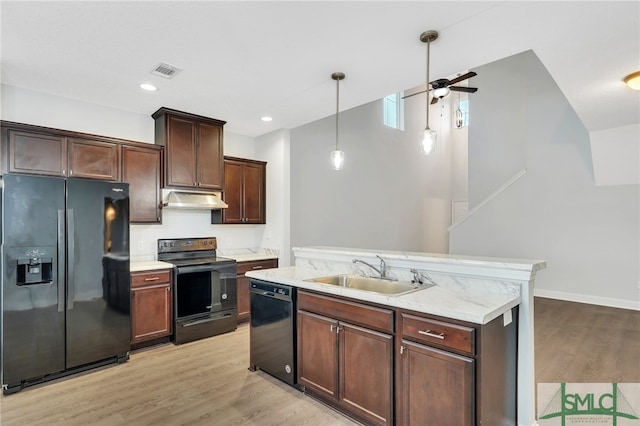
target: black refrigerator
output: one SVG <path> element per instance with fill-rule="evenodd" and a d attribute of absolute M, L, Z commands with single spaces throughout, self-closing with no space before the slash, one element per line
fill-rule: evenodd
<path fill-rule="evenodd" d="M 127 361 L 130 348 L 129 208 L 128 184 L 75 178 L 62 178 L 21 175 L 3 175 L 0 184 L 1 231 L 2 236 L 0 274 L 2 280 L 1 293 L 1 375 L 4 394 L 12 393 L 26 386 L 109 363 Z"/>

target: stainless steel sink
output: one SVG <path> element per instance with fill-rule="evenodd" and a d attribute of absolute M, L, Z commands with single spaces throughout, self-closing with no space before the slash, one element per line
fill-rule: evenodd
<path fill-rule="evenodd" d="M 305 280 L 309 282 L 314 282 L 349 288 L 371 292 L 396 296 L 405 294 L 428 287 L 426 286 L 417 285 L 410 281 L 393 281 L 369 277 L 363 277 L 359 275 L 345 274 L 335 275 Z"/>

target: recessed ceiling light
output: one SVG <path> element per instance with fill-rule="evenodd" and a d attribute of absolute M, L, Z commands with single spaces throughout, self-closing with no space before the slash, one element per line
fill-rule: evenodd
<path fill-rule="evenodd" d="M 265 116 L 261 117 L 261 120 L 265 122 L 270 122 L 274 119 L 272 117 L 268 116 Z"/>
<path fill-rule="evenodd" d="M 640 90 L 640 71 L 636 72 L 629 75 L 624 78 L 624 82 L 630 87 L 635 90 Z"/>
<path fill-rule="evenodd" d="M 140 83 L 140 88 L 147 91 L 156 91 L 157 89 L 157 87 L 152 84 L 148 83 L 142 83 L 141 85 Z"/>

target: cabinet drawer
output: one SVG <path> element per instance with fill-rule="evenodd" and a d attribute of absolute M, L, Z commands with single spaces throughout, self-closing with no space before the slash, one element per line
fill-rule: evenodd
<path fill-rule="evenodd" d="M 268 260 L 253 261 L 241 262 L 237 262 L 237 274 L 242 275 L 249 271 L 274 268 L 278 268 L 278 263 L 277 259 L 272 259 Z"/>
<path fill-rule="evenodd" d="M 131 274 L 131 287 L 133 288 L 167 283 L 171 282 L 171 271 L 165 270 L 166 271 L 149 272 L 137 273 Z"/>
<path fill-rule="evenodd" d="M 298 291 L 297 305 L 298 309 L 307 311 L 327 316 L 339 320 L 389 333 L 393 333 L 394 314 L 392 310 L 385 309 L 369 306 L 362 304 L 309 293 L 302 291 Z"/>
<path fill-rule="evenodd" d="M 473 355 L 475 351 L 475 331 L 473 328 L 415 316 L 410 314 L 402 313 L 402 337 L 407 339 L 451 349 Z"/>

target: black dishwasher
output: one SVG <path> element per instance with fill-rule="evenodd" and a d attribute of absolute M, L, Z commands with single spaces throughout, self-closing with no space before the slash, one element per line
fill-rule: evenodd
<path fill-rule="evenodd" d="M 259 369 L 297 388 L 296 367 L 296 348 L 294 342 L 296 317 L 295 304 L 296 288 L 289 286 L 257 280 L 250 280 L 250 289 L 251 316 L 250 325 L 250 361 L 252 370 Z"/>

